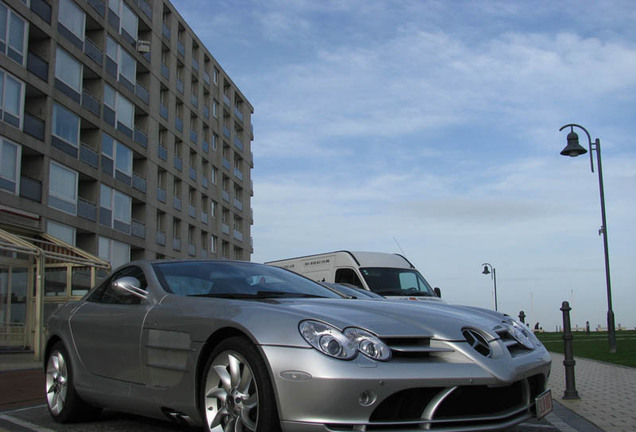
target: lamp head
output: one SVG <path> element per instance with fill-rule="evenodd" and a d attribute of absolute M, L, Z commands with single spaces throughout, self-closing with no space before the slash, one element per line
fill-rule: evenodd
<path fill-rule="evenodd" d="M 483 274 L 487 275 L 491 273 L 487 265 L 484 265 L 484 268 L 482 274 Z"/>
<path fill-rule="evenodd" d="M 579 139 L 577 134 L 572 130 L 567 136 L 567 146 L 561 151 L 560 155 L 574 157 L 587 153 L 587 150 L 579 144 Z"/>

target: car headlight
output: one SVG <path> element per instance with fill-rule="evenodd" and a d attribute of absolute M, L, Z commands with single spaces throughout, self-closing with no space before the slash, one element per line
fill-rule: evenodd
<path fill-rule="evenodd" d="M 391 356 L 391 352 L 387 345 L 374 335 L 364 330 L 352 327 L 345 329 L 343 333 L 339 329 L 321 322 L 308 320 L 302 321 L 299 325 L 299 330 L 304 339 L 314 348 L 327 355 L 338 359 L 347 360 L 353 359 L 359 352 L 372 359 L 383 361 L 389 360 Z"/>

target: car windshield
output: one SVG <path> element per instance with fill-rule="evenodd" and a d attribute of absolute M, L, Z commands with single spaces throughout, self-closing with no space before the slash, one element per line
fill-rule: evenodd
<path fill-rule="evenodd" d="M 369 267 L 360 269 L 365 280 L 371 291 L 384 296 L 436 296 L 433 290 L 421 274 L 417 270 L 411 269 L 389 268 L 377 268 Z"/>
<path fill-rule="evenodd" d="M 274 267 L 246 262 L 200 261 L 169 261 L 152 264 L 158 279 L 165 291 L 182 296 L 194 296 L 245 299 L 317 297 L 326 298 L 342 298 L 342 297 L 317 283 L 289 271 Z"/>

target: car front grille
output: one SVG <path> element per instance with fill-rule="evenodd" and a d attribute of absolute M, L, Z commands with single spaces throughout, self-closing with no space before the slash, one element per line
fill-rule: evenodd
<path fill-rule="evenodd" d="M 383 337 L 382 340 L 391 350 L 393 358 L 414 358 L 427 357 L 433 354 L 449 352 L 453 352 L 454 350 L 447 346 L 431 346 L 432 336 L 421 336 L 419 337 Z"/>

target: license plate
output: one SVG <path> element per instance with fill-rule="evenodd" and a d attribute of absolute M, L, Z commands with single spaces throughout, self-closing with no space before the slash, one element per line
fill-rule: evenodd
<path fill-rule="evenodd" d="M 536 414 L 538 420 L 544 417 L 548 414 L 553 411 L 553 405 L 551 393 L 551 390 L 547 390 L 535 398 L 536 410 Z"/>

